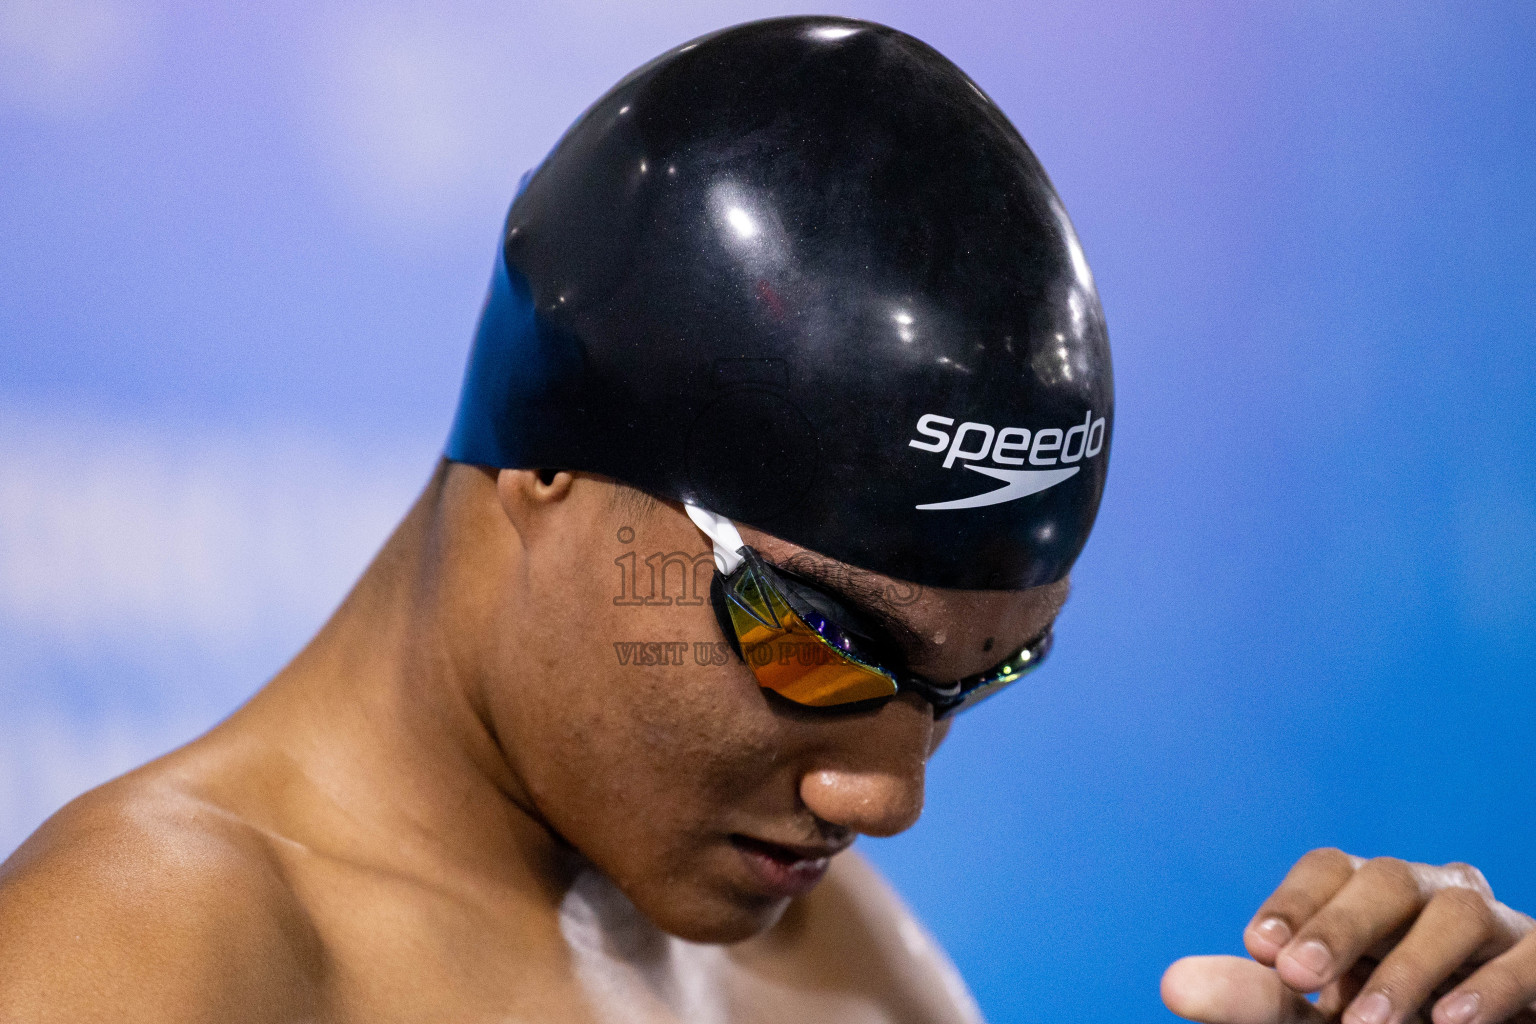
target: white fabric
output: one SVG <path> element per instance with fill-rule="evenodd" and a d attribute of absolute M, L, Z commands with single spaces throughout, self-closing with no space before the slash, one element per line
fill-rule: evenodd
<path fill-rule="evenodd" d="M 575 976 L 598 1024 L 731 1024 L 737 1022 L 837 1021 L 841 1024 L 893 1024 L 898 1019 L 870 995 L 822 989 L 774 976 L 783 972 L 748 970 L 734 963 L 729 947 L 691 943 L 664 933 L 653 924 L 608 879 L 590 868 L 581 872 L 561 902 L 558 925 L 570 953 Z M 949 968 L 955 988 L 950 994 L 960 1011 L 959 1022 L 983 1024 L 960 978 Z M 913 940 L 904 929 L 901 936 L 910 946 Z"/>
<path fill-rule="evenodd" d="M 734 524 L 728 519 L 694 505 L 685 503 L 684 508 L 690 518 L 712 542 L 714 547 L 714 560 L 721 573 L 728 576 L 744 561 L 739 549 L 744 548 L 744 542 Z"/>
<path fill-rule="evenodd" d="M 732 1019 L 722 986 L 729 966 L 725 947 L 696 944 L 667 935 L 651 923 L 607 878 L 593 870 L 584 870 L 560 903 L 559 926 L 571 954 L 576 977 L 602 1024 L 725 1024 Z"/>

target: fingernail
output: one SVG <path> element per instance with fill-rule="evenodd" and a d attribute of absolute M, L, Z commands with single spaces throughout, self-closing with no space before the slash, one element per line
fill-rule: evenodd
<path fill-rule="evenodd" d="M 1331 961 L 1331 956 L 1326 946 L 1318 940 L 1308 940 L 1296 948 L 1289 951 L 1288 956 L 1299 966 L 1319 979 L 1326 977 Z"/>
<path fill-rule="evenodd" d="M 1382 993 L 1375 992 L 1358 999 L 1352 1004 L 1345 1016 L 1346 1020 L 1354 1024 L 1384 1024 L 1391 1012 L 1390 1000 Z"/>
<path fill-rule="evenodd" d="M 1436 1008 L 1433 1016 L 1439 1024 L 1465 1024 L 1473 1018 L 1478 1008 L 1480 998 L 1478 993 L 1472 992 L 1455 995 L 1440 1003 Z"/>
<path fill-rule="evenodd" d="M 1276 917 L 1271 917 L 1265 919 L 1253 927 L 1254 934 L 1266 942 L 1271 943 L 1277 947 L 1282 947 L 1292 938 L 1292 932 L 1286 922 Z"/>

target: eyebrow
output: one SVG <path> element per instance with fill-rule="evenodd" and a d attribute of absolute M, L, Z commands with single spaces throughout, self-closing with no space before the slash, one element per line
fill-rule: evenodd
<path fill-rule="evenodd" d="M 852 610 L 870 620 L 870 624 L 885 633 L 884 639 L 901 651 L 908 664 L 919 663 L 936 655 L 940 649 L 898 611 L 896 606 L 885 594 L 885 583 L 876 581 L 876 577 L 839 562 L 801 550 L 782 560 L 767 560 L 776 568 L 800 578 L 849 606 Z"/>

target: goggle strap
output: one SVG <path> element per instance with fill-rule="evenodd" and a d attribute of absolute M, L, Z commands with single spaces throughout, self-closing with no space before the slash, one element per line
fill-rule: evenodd
<path fill-rule="evenodd" d="M 745 545 L 735 525 L 728 519 L 689 503 L 684 503 L 684 509 L 690 519 L 713 543 L 713 556 L 717 569 L 728 578 L 744 561 L 741 550 Z"/>

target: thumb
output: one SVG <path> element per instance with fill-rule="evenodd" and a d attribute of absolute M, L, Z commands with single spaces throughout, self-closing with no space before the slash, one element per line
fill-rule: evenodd
<path fill-rule="evenodd" d="M 1197 956 L 1182 959 L 1171 965 L 1162 978 L 1161 995 L 1168 1008 L 1179 1016 L 1206 1024 L 1324 1024 L 1326 1018 L 1307 1000 L 1287 987 L 1274 970 L 1247 959 L 1233 956 Z"/>

